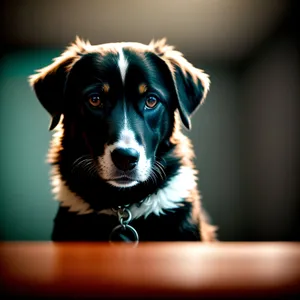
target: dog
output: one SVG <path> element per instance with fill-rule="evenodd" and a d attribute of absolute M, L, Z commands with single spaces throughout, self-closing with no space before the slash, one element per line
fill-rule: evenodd
<path fill-rule="evenodd" d="M 51 239 L 57 241 L 196 241 L 210 242 L 216 241 L 216 227 L 212 225 L 201 203 L 200 194 L 197 188 L 197 171 L 193 163 L 194 153 L 191 141 L 182 133 L 182 125 L 191 130 L 191 117 L 205 99 L 210 85 L 210 80 L 208 75 L 188 62 L 181 52 L 166 43 L 166 39 L 151 41 L 148 45 L 135 42 L 123 42 L 94 45 L 77 37 L 75 41 L 69 45 L 61 55 L 53 60 L 51 64 L 37 71 L 29 77 L 29 81 L 42 105 L 51 116 L 50 130 L 55 130 L 48 155 L 48 160 L 52 167 L 51 176 L 53 191 L 60 204 L 54 223 Z"/>

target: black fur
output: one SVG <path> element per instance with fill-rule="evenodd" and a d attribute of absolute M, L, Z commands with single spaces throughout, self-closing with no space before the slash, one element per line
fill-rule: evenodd
<path fill-rule="evenodd" d="M 151 215 L 145 220 L 141 218 L 134 220 L 129 224 L 137 230 L 141 241 L 198 241 L 201 239 L 199 231 L 198 225 L 187 221 L 187 217 L 190 213 L 191 207 L 191 203 L 187 203 L 181 208 L 177 209 L 175 213 L 171 211 L 162 216 Z M 52 235 L 52 240 L 57 241 L 108 241 L 112 229 L 120 223 L 115 216 L 99 215 L 95 213 L 79 216 L 75 213 L 70 213 L 67 208 L 60 207 L 54 222 L 54 229 Z"/>
<path fill-rule="evenodd" d="M 166 187 L 177 174 L 182 166 L 193 168 L 193 152 L 188 139 L 181 135 L 180 128 L 176 119 L 177 109 L 183 123 L 187 128 L 191 127 L 190 118 L 206 95 L 209 82 L 207 75 L 190 64 L 177 52 L 163 42 L 153 43 L 146 47 L 133 44 L 123 45 L 122 50 L 128 64 L 124 83 L 118 65 L 119 54 L 115 43 L 108 47 L 97 46 L 93 48 L 87 43 L 78 40 L 70 47 L 52 64 L 31 77 L 31 82 L 41 103 L 52 116 L 51 130 L 58 125 L 60 116 L 63 115 L 60 131 L 61 137 L 57 144 L 51 146 L 49 158 L 52 164 L 58 171 L 60 179 L 64 181 L 69 191 L 75 194 L 86 202 L 93 211 L 88 214 L 80 215 L 75 212 L 70 212 L 68 207 L 60 207 L 56 217 L 52 237 L 54 241 L 73 240 L 107 241 L 113 228 L 119 224 L 118 217 L 97 213 L 102 210 L 141 202 Z M 110 184 L 105 176 L 88 172 L 86 168 L 74 167 L 75 162 L 81 158 L 88 157 L 94 168 L 98 165 L 98 158 L 104 155 L 105 145 L 112 145 L 117 139 L 123 125 L 123 104 L 124 100 L 131 129 L 137 142 L 144 147 L 147 159 L 151 158 L 152 164 L 159 163 L 160 169 L 153 167 L 155 179 L 140 180 L 135 169 L 124 172 L 139 183 L 131 187 L 121 188 Z M 196 189 L 190 192 L 190 196 L 182 200 L 181 205 L 174 209 L 165 209 L 162 215 L 150 214 L 147 218 L 141 217 L 129 222 L 137 231 L 141 241 L 186 241 L 215 240 L 214 228 L 208 224 L 200 204 L 200 197 Z M 145 100 L 153 94 L 160 100 L 154 109 L 145 109 Z M 88 100 L 95 94 L 102 99 L 101 109 L 93 107 Z M 148 88 L 144 94 L 137 89 L 143 82 Z M 103 92 L 105 83 L 109 84 L 109 91 Z M 116 170 L 117 175 L 122 173 Z"/>

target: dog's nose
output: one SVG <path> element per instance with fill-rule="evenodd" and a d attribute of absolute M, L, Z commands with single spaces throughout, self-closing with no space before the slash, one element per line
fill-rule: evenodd
<path fill-rule="evenodd" d="M 127 171 L 131 170 L 136 166 L 139 159 L 139 152 L 136 150 L 132 148 L 116 148 L 111 154 L 112 159 L 114 163 L 117 168 L 123 171 Z"/>

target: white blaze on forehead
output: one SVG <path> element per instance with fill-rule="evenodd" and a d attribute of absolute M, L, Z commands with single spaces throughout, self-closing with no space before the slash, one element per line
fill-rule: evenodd
<path fill-rule="evenodd" d="M 118 52 L 119 52 L 119 56 L 118 65 L 120 70 L 121 76 L 123 83 L 123 84 L 125 83 L 125 79 L 126 73 L 128 66 L 128 62 L 125 57 L 124 54 L 123 50 L 121 47 Z"/>
<path fill-rule="evenodd" d="M 120 136 L 117 142 L 117 146 L 123 148 L 133 148 L 138 149 L 140 146 L 136 140 L 134 134 L 134 132 L 127 127 L 127 121 L 125 116 L 124 129 L 121 131 Z"/>

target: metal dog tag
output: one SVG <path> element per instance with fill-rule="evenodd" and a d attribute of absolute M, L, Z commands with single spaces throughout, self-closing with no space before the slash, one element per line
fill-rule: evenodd
<path fill-rule="evenodd" d="M 110 241 L 113 242 L 133 242 L 138 243 L 139 239 L 138 233 L 137 232 L 132 226 L 128 225 L 117 225 L 112 231 L 110 235 Z"/>
<path fill-rule="evenodd" d="M 131 220 L 132 216 L 130 210 L 126 208 L 122 208 L 120 206 L 118 210 L 116 210 L 117 214 L 120 224 L 113 228 L 112 232 L 110 234 L 109 241 L 112 242 L 121 242 L 134 243 L 135 247 L 137 245 L 139 241 L 139 237 L 137 232 L 133 227 L 128 224 Z"/>

